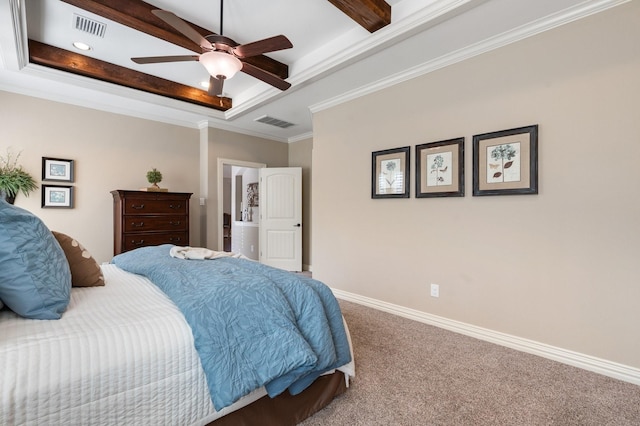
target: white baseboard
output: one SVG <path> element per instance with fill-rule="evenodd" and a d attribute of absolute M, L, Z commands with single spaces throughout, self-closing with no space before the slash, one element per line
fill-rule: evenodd
<path fill-rule="evenodd" d="M 416 310 L 336 289 L 331 289 L 337 298 L 356 303 L 427 324 L 524 352 L 532 354 L 631 383 L 640 385 L 640 369 L 553 346 L 461 322 L 430 314 Z"/>

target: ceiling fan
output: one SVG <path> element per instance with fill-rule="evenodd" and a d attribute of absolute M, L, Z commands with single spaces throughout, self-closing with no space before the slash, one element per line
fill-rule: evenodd
<path fill-rule="evenodd" d="M 203 53 L 199 55 L 140 57 L 131 58 L 135 63 L 144 64 L 170 62 L 200 61 L 210 74 L 208 93 L 213 96 L 221 96 L 223 88 L 224 80 L 233 77 L 239 70 L 281 90 L 287 90 L 291 85 L 280 77 L 242 60 L 246 58 L 293 47 L 292 43 L 283 35 L 276 36 L 241 45 L 227 37 L 223 36 L 223 0 L 220 0 L 220 35 L 214 34 L 203 36 L 187 23 L 171 12 L 164 10 L 152 10 L 153 14 L 177 30 L 202 48 Z"/>

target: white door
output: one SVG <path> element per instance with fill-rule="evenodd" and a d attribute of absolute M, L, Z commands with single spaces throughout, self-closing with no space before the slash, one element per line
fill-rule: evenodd
<path fill-rule="evenodd" d="M 262 168 L 259 172 L 259 188 L 260 236 L 259 240 L 260 252 L 260 262 L 275 267 L 289 271 L 302 271 L 302 178 L 300 166 L 290 168 Z"/>

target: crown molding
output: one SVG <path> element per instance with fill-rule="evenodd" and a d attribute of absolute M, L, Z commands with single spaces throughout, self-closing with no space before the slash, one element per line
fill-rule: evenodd
<path fill-rule="evenodd" d="M 450 12 L 479 3 L 479 0 L 435 0 L 428 7 L 420 9 L 418 13 L 413 13 L 391 26 L 386 26 L 358 42 L 347 44 L 348 47 L 341 47 L 338 54 L 333 52 L 318 60 L 311 61 L 315 64 L 301 70 L 296 70 L 291 78 L 287 79 L 292 85 L 286 92 L 291 93 L 320 78 L 347 66 L 368 55 L 376 52 L 383 46 L 409 37 L 419 31 L 423 30 L 425 25 L 434 25 Z M 278 97 L 280 91 L 270 88 L 265 90 L 258 89 L 255 93 L 249 93 L 248 99 L 238 99 L 240 106 L 233 107 L 226 112 L 226 118 L 239 117 Z M 334 43 L 343 43 L 340 39 Z"/>
<path fill-rule="evenodd" d="M 313 138 L 313 132 L 308 132 L 292 137 L 288 138 L 288 143 L 293 143 L 308 139 Z"/>
<path fill-rule="evenodd" d="M 430 73 L 446 67 L 497 49 L 569 23 L 592 15 L 631 1 L 632 0 L 596 0 L 586 2 L 513 29 L 434 59 L 386 78 L 347 92 L 341 95 L 313 105 L 308 108 L 314 113 L 327 109 L 398 84 Z"/>
<path fill-rule="evenodd" d="M 220 122 L 212 120 L 203 120 L 198 122 L 197 127 L 201 130 L 205 128 L 213 128 L 232 132 L 245 135 L 278 142 L 287 143 L 289 139 L 275 137 L 271 135 L 253 131 L 249 131 L 245 129 L 234 126 L 226 122 Z"/>
<path fill-rule="evenodd" d="M 3 67 L 8 70 L 18 71 L 28 64 L 28 54 L 26 26 L 26 15 L 24 12 L 25 5 L 23 0 L 8 0 L 3 13 L 0 13 L 0 26 L 3 28 L 0 31 L 0 45 L 12 46 L 16 48 L 0 50 L 1 60 Z"/>

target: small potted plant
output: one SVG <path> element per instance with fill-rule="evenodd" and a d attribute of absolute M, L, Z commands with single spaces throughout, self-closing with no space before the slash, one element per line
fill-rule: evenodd
<path fill-rule="evenodd" d="M 6 157 L 0 156 L 0 197 L 4 198 L 8 203 L 13 204 L 18 193 L 21 192 L 26 196 L 31 192 L 38 188 L 34 178 L 19 165 L 17 163 L 21 153 L 14 156 L 8 148 Z"/>
<path fill-rule="evenodd" d="M 146 175 L 148 182 L 152 184 L 152 186 L 146 189 L 149 191 L 162 191 L 164 190 L 157 185 L 157 184 L 162 181 L 162 177 L 163 177 L 161 172 L 155 168 L 151 169 L 153 170 L 148 171 Z"/>

